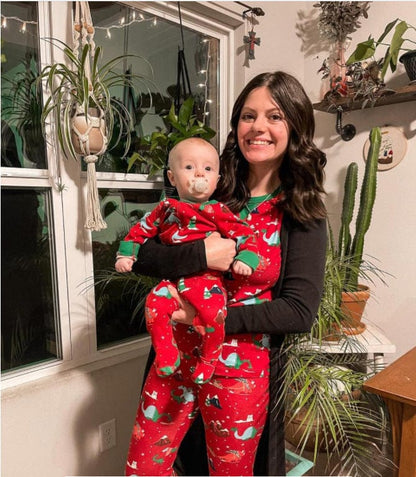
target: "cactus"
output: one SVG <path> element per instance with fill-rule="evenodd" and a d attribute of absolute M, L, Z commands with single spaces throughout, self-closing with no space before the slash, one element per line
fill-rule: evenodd
<path fill-rule="evenodd" d="M 365 235 L 369 228 L 371 221 L 373 208 L 376 196 L 377 174 L 378 159 L 381 142 L 381 132 L 379 127 L 371 128 L 370 135 L 370 148 L 368 154 L 360 195 L 360 202 L 356 220 L 354 237 L 351 244 L 351 236 L 349 228 L 351 222 L 355 204 L 355 194 L 357 186 L 357 164 L 353 163 L 349 166 L 345 182 L 343 206 L 339 239 L 339 248 L 338 253 L 340 257 L 351 256 L 351 266 L 346 275 L 344 285 L 344 289 L 350 291 L 358 289 L 358 279 L 360 266 L 362 262 Z"/>
<path fill-rule="evenodd" d="M 341 219 L 341 225 L 339 235 L 339 247 L 338 245 L 339 254 L 341 258 L 349 255 L 351 246 L 351 239 L 350 226 L 353 216 L 355 201 L 355 196 L 357 188 L 358 176 L 358 166 L 356 162 L 352 162 L 348 167 L 344 187 L 344 192 L 343 205 Z"/>

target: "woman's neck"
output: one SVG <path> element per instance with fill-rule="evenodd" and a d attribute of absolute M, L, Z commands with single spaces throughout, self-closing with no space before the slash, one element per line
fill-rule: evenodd
<path fill-rule="evenodd" d="M 248 188 L 249 188 L 251 197 L 257 197 L 261 196 L 266 195 L 273 192 L 277 189 L 281 182 L 277 170 L 271 170 L 269 166 L 267 169 L 260 170 L 260 168 L 250 168 L 250 171 L 248 181 Z"/>

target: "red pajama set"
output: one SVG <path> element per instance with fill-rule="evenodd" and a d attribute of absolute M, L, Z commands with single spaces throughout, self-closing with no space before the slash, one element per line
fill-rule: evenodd
<path fill-rule="evenodd" d="M 157 370 L 157 365 L 152 366 L 143 388 L 131 439 L 126 468 L 126 476 L 161 475 L 175 475 L 173 466 L 179 446 L 196 415 L 200 412 L 204 422 L 210 471 L 210 475 L 253 475 L 253 466 L 258 443 L 265 424 L 269 399 L 269 335 L 260 333 L 255 334 L 225 335 L 211 380 L 201 383 L 195 382 L 195 371 L 200 363 L 200 357 L 203 351 L 205 334 L 196 326 L 173 324 L 173 340 L 180 351 L 180 365 L 174 373 L 163 377 Z M 256 237 L 259 263 L 252 275 L 247 277 L 226 275 L 223 280 L 228 298 L 228 306 L 245 306 L 272 300 L 271 290 L 278 278 L 280 270 L 280 229 L 282 213 L 276 205 L 280 197 L 276 194 L 272 199 L 258 203 L 244 219 L 250 225 L 251 231 Z M 221 215 L 213 209 L 217 230 Z M 222 209 L 223 205 L 209 201 L 208 205 Z M 151 300 L 156 300 L 158 290 L 156 286 L 156 295 Z M 129 240 L 136 240 L 129 233 Z M 148 300 L 146 306 L 153 308 Z M 255 198 L 248 205 L 255 203 Z"/>
<path fill-rule="evenodd" d="M 178 307 L 177 301 L 170 294 L 168 285 L 174 285 L 183 298 L 195 307 L 197 314 L 193 325 L 202 337 L 202 345 L 199 349 L 199 359 L 192 373 L 192 379 L 200 385 L 211 378 L 223 343 L 227 296 L 223 283 L 223 273 L 210 271 L 179 279 L 176 283 L 164 280 L 151 291 L 146 299 L 145 310 L 146 325 L 152 339 L 152 343 L 156 352 L 156 362 L 157 373 L 161 376 L 172 375 L 180 364 L 180 354 L 173 332 L 171 321 L 171 315 Z M 213 200 L 200 203 L 193 203 L 169 198 L 160 202 L 153 211 L 145 215 L 139 223 L 133 226 L 119 248 L 119 254 L 128 256 L 137 255 L 139 246 L 148 239 L 158 235 L 164 244 L 176 244 L 205 238 L 213 232 L 218 231 L 223 237 L 235 239 L 237 246 L 237 259 L 256 269 L 259 263 L 257 241 L 249 226 L 222 204 Z"/>

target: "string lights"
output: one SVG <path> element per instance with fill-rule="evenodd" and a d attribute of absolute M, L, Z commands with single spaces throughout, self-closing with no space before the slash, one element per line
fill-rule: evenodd
<path fill-rule="evenodd" d="M 24 20 L 20 18 L 15 16 L 11 16 L 9 17 L 2 14 L 1 17 L 1 28 L 4 29 L 8 28 L 8 23 L 10 20 L 15 21 L 21 24 L 20 28 L 18 29 L 22 34 L 26 33 L 28 24 L 29 25 L 36 25 L 39 23 L 36 21 Z"/>
<path fill-rule="evenodd" d="M 211 55 L 211 41 L 207 38 L 201 38 L 202 46 L 206 47 L 206 53 L 202 55 L 205 64 L 200 64 L 197 73 L 200 77 L 196 86 L 201 92 L 204 98 L 203 111 L 203 123 L 209 115 L 209 105 L 213 102 L 208 96 L 209 84 L 209 71 Z M 154 16 L 146 18 L 143 13 L 134 10 L 130 10 L 128 18 L 122 16 L 117 23 L 107 26 L 94 26 L 95 30 L 101 30 L 105 32 L 105 39 L 111 39 L 112 35 L 111 31 L 115 29 L 124 29 L 134 24 L 147 23 L 152 27 L 158 27 L 158 18 Z M 15 25 L 10 25 L 10 21 L 20 23 L 18 31 L 23 34 L 27 33 L 27 29 L 29 25 L 38 25 L 38 21 L 25 20 L 15 16 L 8 16 L 1 14 L 1 29 L 11 28 Z"/>

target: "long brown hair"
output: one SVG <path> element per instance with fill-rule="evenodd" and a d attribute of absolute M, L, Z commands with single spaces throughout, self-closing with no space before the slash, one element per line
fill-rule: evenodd
<path fill-rule="evenodd" d="M 275 102 L 283 112 L 290 128 L 290 134 L 288 146 L 279 171 L 279 175 L 284 195 L 280 204 L 284 211 L 297 221 L 303 223 L 326 216 L 326 212 L 322 197 L 325 192 L 323 187 L 324 175 L 323 169 L 326 164 L 326 156 L 314 143 L 315 124 L 312 104 L 298 80 L 291 75 L 280 71 L 259 74 L 250 81 L 241 92 L 234 104 L 230 123 L 231 127 L 224 149 L 221 155 L 221 177 L 215 195 L 216 199 L 224 202 L 235 212 L 240 211 L 246 204 L 250 196 L 247 184 L 249 172 L 249 166 L 238 145 L 237 128 L 241 112 L 248 95 L 256 88 L 266 86 Z"/>

